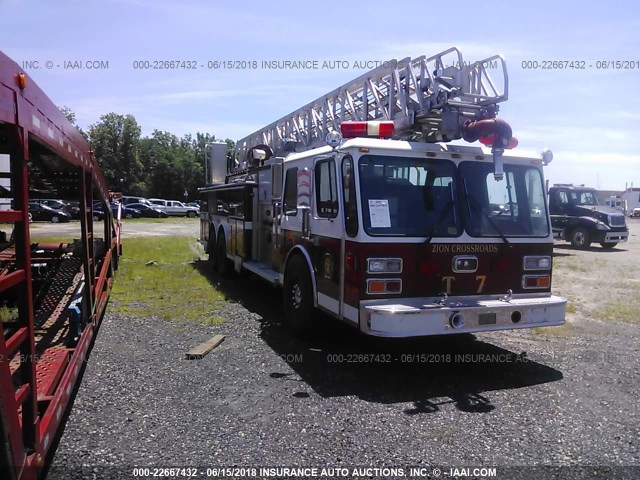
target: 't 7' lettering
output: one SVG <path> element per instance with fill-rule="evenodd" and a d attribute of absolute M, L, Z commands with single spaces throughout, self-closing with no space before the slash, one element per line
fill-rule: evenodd
<path fill-rule="evenodd" d="M 477 292 L 475 293 L 482 293 L 482 292 L 484 288 L 486 279 L 486 275 L 476 275 L 476 280 L 479 281 L 478 286 Z"/>
<path fill-rule="evenodd" d="M 452 282 L 456 280 L 454 276 L 443 276 L 442 280 L 445 285 L 445 291 L 447 294 L 451 294 L 452 286 Z M 476 281 L 478 281 L 478 287 L 476 293 L 480 294 L 484 290 L 486 279 L 486 275 L 476 275 Z"/>

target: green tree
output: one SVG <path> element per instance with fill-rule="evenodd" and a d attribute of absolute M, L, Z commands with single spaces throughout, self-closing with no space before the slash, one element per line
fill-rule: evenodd
<path fill-rule="evenodd" d="M 88 140 L 88 134 L 81 128 L 77 125 L 76 120 L 76 116 L 74 112 L 70 108 L 66 106 L 61 106 L 63 107 L 58 107 L 59 109 L 71 124 L 77 128 L 77 129 L 86 140 Z"/>
<path fill-rule="evenodd" d="M 109 113 L 101 117 L 99 122 L 90 126 L 88 133 L 89 139 L 104 176 L 110 189 L 133 195 L 146 195 L 146 185 L 144 180 L 143 165 L 139 159 L 138 150 L 140 141 L 141 129 L 134 117 L 130 115 L 121 115 L 114 113 Z"/>
<path fill-rule="evenodd" d="M 74 125 L 76 125 L 76 118 L 75 114 L 70 108 L 66 106 L 61 106 L 63 107 L 58 107 L 60 111 L 68 120 L 68 121 Z"/>

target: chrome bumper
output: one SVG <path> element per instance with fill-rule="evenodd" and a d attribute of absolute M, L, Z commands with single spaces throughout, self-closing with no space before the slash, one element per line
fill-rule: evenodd
<path fill-rule="evenodd" d="M 624 242 L 628 241 L 628 232 L 607 232 L 605 236 L 604 244 L 605 243 Z"/>
<path fill-rule="evenodd" d="M 560 325 L 565 322 L 566 306 L 566 299 L 548 294 L 540 295 L 522 295 L 514 295 L 507 300 L 500 296 L 466 297 L 449 297 L 442 305 L 437 298 L 417 298 L 361 301 L 360 306 L 360 330 L 366 334 L 384 337 L 404 337 L 467 333 Z"/>

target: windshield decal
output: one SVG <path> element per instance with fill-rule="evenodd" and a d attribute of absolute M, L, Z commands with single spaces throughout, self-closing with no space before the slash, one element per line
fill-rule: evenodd
<path fill-rule="evenodd" d="M 384 199 L 368 199 L 371 228 L 391 228 L 391 223 L 388 200 Z"/>

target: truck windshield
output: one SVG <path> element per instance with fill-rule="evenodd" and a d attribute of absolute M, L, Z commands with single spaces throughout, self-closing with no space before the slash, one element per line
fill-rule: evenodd
<path fill-rule="evenodd" d="M 505 164 L 503 180 L 498 181 L 494 179 L 493 164 L 476 162 L 461 162 L 459 172 L 463 187 L 465 229 L 469 235 L 477 237 L 524 236 L 547 236 L 549 232 L 544 196 L 544 188 L 541 175 L 538 169 L 526 166 Z"/>
<path fill-rule="evenodd" d="M 366 232 L 371 235 L 438 236 L 459 236 L 462 230 L 457 217 L 455 205 L 456 191 L 456 168 L 454 163 L 443 160 L 419 159 L 396 157 L 365 155 L 359 159 L 360 190 L 363 213 L 363 222 Z"/>

